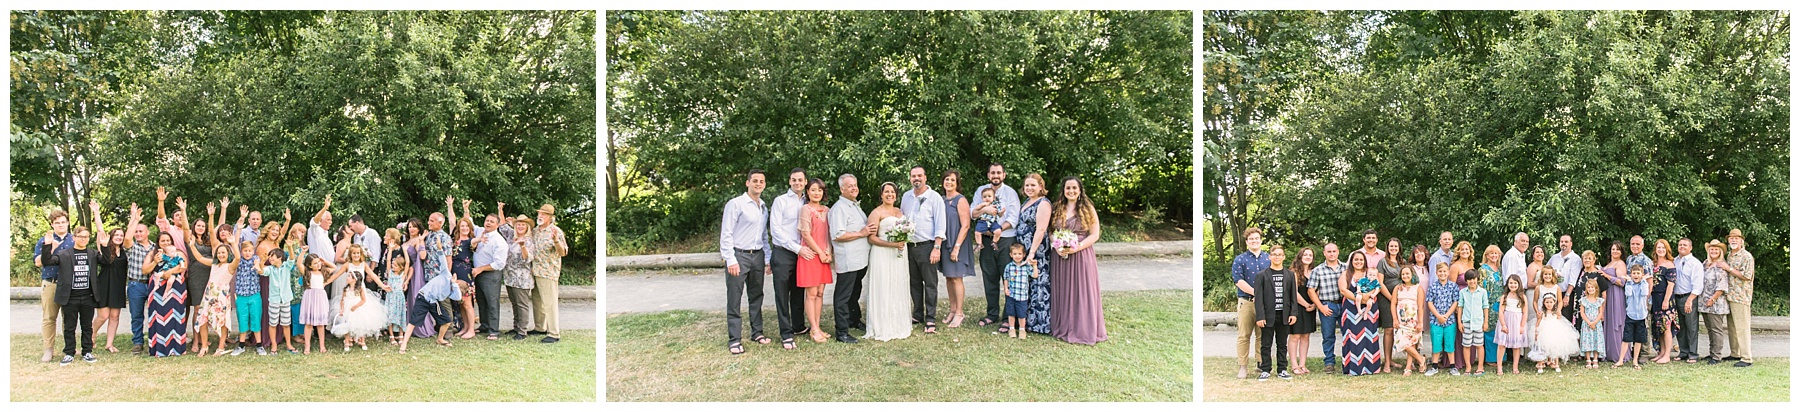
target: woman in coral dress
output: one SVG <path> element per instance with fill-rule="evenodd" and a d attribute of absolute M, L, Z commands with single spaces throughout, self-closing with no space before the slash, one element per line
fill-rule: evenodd
<path fill-rule="evenodd" d="M 822 180 L 815 178 L 808 182 L 805 192 L 805 204 L 802 209 L 798 229 L 802 242 L 802 247 L 811 252 L 812 258 L 803 257 L 797 262 L 796 275 L 797 286 L 804 289 L 805 303 L 805 315 L 810 328 L 810 336 L 813 341 L 819 343 L 826 342 L 829 337 L 819 325 L 822 309 L 823 285 L 833 283 L 833 272 L 830 265 L 832 257 L 830 246 L 828 224 L 826 218 L 829 210 L 824 206 L 824 184 Z"/>

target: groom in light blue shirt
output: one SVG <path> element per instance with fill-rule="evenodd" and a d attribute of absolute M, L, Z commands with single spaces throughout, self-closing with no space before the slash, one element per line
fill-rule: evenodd
<path fill-rule="evenodd" d="M 914 321 L 925 323 L 925 333 L 936 333 L 935 312 L 937 301 L 937 272 L 936 265 L 940 259 L 940 246 L 945 237 L 945 204 L 940 194 L 930 189 L 926 183 L 926 173 L 924 167 L 916 166 L 909 171 L 909 181 L 914 189 L 904 193 L 900 203 L 901 211 L 915 226 L 908 245 L 909 281 L 913 306 L 912 317 Z"/>
<path fill-rule="evenodd" d="M 996 240 L 997 247 L 982 249 L 979 256 L 984 292 L 988 309 L 979 324 L 984 325 L 1000 322 L 1001 314 L 1000 286 L 1002 270 L 1011 260 L 1009 254 L 1010 246 L 1016 242 L 1016 222 L 1018 222 L 1021 204 L 1017 191 L 1004 183 L 1006 175 L 1004 167 L 996 162 L 988 167 L 987 176 L 990 183 L 980 186 L 973 193 L 981 193 L 990 187 L 994 187 L 996 198 L 1000 204 L 999 209 L 990 211 L 991 205 L 983 204 L 970 211 L 970 215 L 979 215 L 987 211 L 1000 216 L 1001 228 L 999 236 Z M 1008 326 L 1003 325 L 998 328 L 1001 333 L 1009 332 Z"/>

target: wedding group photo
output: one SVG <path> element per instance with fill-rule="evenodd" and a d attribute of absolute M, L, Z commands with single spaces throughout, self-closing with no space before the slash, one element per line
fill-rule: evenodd
<path fill-rule="evenodd" d="M 16 11 L 12 11 L 11 272 L 11 401 L 420 402 L 594 401 L 596 396 L 595 268 L 595 12 L 557 11 Z M 505 382 L 473 390 L 451 390 L 471 382 Z"/>
<path fill-rule="evenodd" d="M 1214 11 L 1204 14 L 1203 254 L 1200 369 L 1205 402 L 1786 402 L 1790 400 L 1789 15 L 1787 11 Z"/>
<path fill-rule="evenodd" d="M 1192 401 L 1192 14 L 1185 12 L 1083 11 L 614 11 L 607 14 L 608 95 L 606 261 L 607 401 L 1149 401 Z M 757 385 L 718 385 L 724 373 Z"/>

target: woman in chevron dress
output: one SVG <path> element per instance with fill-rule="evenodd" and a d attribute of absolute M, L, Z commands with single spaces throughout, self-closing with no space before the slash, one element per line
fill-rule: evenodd
<path fill-rule="evenodd" d="M 1376 272 L 1367 265 L 1366 256 L 1359 250 L 1350 255 L 1351 269 L 1348 275 L 1354 280 L 1351 286 L 1353 304 L 1343 307 L 1343 313 L 1340 319 L 1340 325 L 1343 330 L 1342 340 L 1343 350 L 1344 374 L 1354 376 L 1372 374 L 1379 370 L 1385 359 L 1378 327 L 1379 312 L 1374 308 L 1381 284 L 1376 276 Z"/>
<path fill-rule="evenodd" d="M 173 246 L 173 237 L 166 231 L 158 236 L 159 253 L 148 262 L 154 262 L 154 271 L 150 276 L 152 286 L 147 309 L 149 315 L 145 327 L 148 331 L 150 354 L 156 357 L 179 356 L 187 350 L 187 316 L 185 276 L 187 264 L 182 258 L 179 250 Z"/>

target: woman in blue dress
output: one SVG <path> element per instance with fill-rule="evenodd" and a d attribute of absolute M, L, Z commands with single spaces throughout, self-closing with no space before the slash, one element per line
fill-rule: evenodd
<path fill-rule="evenodd" d="M 1032 278 L 1029 283 L 1026 328 L 1030 332 L 1050 334 L 1050 277 L 1044 274 L 1049 273 L 1048 244 L 1048 227 L 1051 213 L 1045 194 L 1043 177 L 1032 172 L 1023 179 L 1023 192 L 1027 197 L 1019 215 L 1019 221 L 1015 228 L 1015 239 L 1023 242 L 1027 250 L 1031 251 L 1027 258 L 1027 264 L 1035 263 L 1039 276 Z"/>
<path fill-rule="evenodd" d="M 941 243 L 941 258 L 938 264 L 940 273 L 945 277 L 947 291 L 950 298 L 947 313 L 943 314 L 948 326 L 954 328 L 959 327 L 965 319 L 964 309 L 965 295 L 964 278 L 975 274 L 974 263 L 977 259 L 970 231 L 970 203 L 960 191 L 960 174 L 955 171 L 946 171 L 940 187 L 943 191 L 946 215 L 946 242 Z"/>
<path fill-rule="evenodd" d="M 146 266 L 155 265 L 150 277 L 152 284 L 147 310 L 149 315 L 145 326 L 148 330 L 150 354 L 156 357 L 177 356 L 185 353 L 187 345 L 187 323 L 185 273 L 187 265 L 180 253 L 173 245 L 173 237 L 168 231 L 158 235 L 158 254 L 146 261 Z"/>

